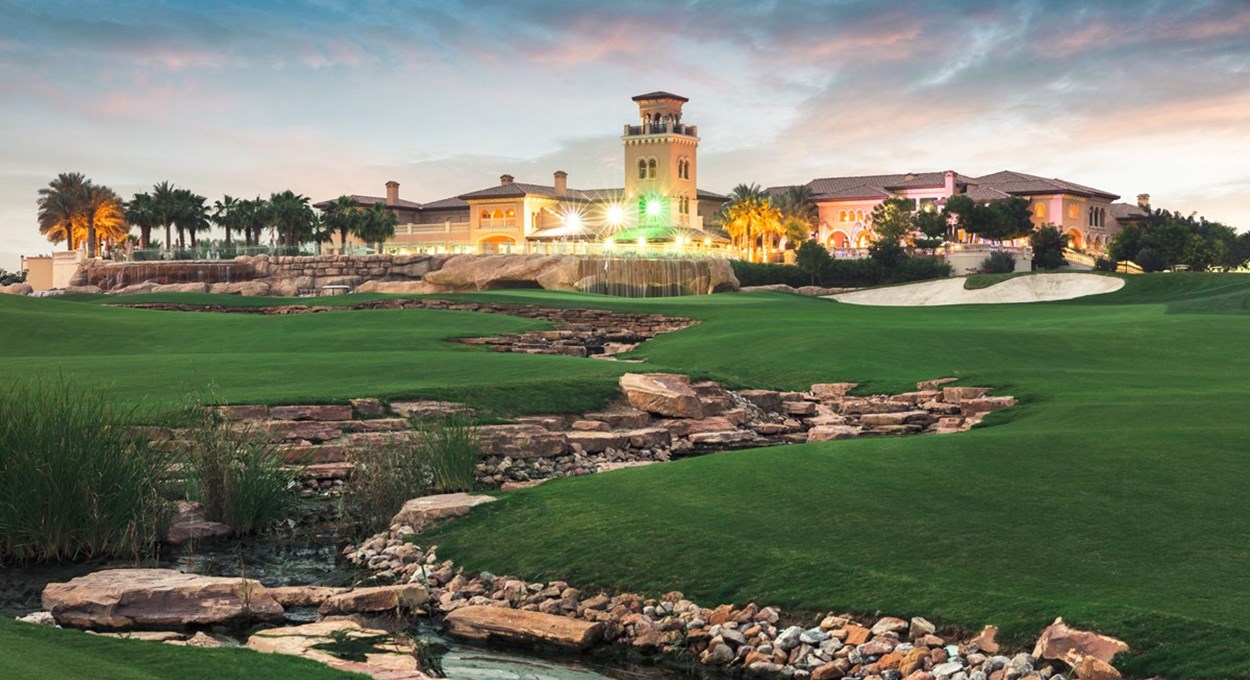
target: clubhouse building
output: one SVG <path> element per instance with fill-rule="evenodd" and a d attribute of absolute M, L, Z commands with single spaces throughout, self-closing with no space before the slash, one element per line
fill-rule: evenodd
<path fill-rule="evenodd" d="M 524 182 L 504 173 L 495 185 L 425 203 L 400 198 L 398 182 L 388 180 L 384 196 L 350 195 L 361 208 L 383 203 L 400 220 L 394 238 L 383 245 L 384 252 L 595 252 L 612 249 L 678 253 L 725 249 L 730 241 L 716 221 L 728 197 L 698 188 L 698 127 L 682 121 L 687 98 L 661 91 L 632 97 L 639 109 L 636 124 L 625 124 L 620 138 L 624 157 L 623 187 L 574 189 L 566 172 L 555 170 L 549 184 Z M 1008 171 L 975 177 L 948 170 L 902 174 L 819 178 L 806 183 L 819 213 L 810 235 L 842 257 L 860 255 L 873 239 L 872 208 L 893 195 L 914 199 L 919 206 L 942 206 L 947 198 L 961 193 L 983 202 L 1012 196 L 1027 198 L 1035 225 L 1054 224 L 1069 236 L 1073 250 L 1100 253 L 1122 224 L 1145 218 L 1146 195 L 1138 196 L 1138 204 L 1117 203 L 1118 195 L 1073 182 Z M 349 237 L 348 250 L 364 247 Z M 786 186 L 768 188 L 772 194 L 786 190 Z M 314 205 L 323 209 L 333 202 L 329 199 Z M 342 253 L 343 244 L 335 242 L 330 247 Z"/>

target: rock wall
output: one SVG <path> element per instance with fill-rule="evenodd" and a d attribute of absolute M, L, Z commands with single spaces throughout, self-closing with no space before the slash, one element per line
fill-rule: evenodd
<path fill-rule="evenodd" d="M 322 295 L 330 285 L 362 292 L 407 293 L 463 292 L 513 288 L 533 288 L 604 293 L 636 297 L 700 294 L 737 290 L 739 284 L 727 261 L 719 258 L 629 258 L 568 255 L 385 255 L 293 257 L 264 255 L 239 257 L 229 261 L 85 262 L 71 281 L 72 286 L 91 287 L 113 293 L 200 292 L 264 296 Z"/>

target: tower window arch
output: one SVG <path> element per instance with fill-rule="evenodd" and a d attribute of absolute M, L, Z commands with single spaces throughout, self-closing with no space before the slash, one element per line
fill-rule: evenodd
<path fill-rule="evenodd" d="M 647 175 L 647 164 L 645 159 L 639 159 L 638 164 L 638 179 L 646 179 Z"/>
<path fill-rule="evenodd" d="M 649 179 L 655 179 L 657 175 L 657 162 L 655 158 L 650 158 L 647 163 L 647 175 Z"/>
<path fill-rule="evenodd" d="M 839 212 L 839 221 L 844 222 L 848 221 L 847 211 L 844 210 Z"/>

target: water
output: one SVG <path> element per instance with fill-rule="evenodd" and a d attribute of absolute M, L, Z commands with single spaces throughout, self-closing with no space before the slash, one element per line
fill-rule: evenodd
<path fill-rule="evenodd" d="M 144 566 L 173 568 L 200 574 L 254 578 L 269 586 L 300 584 L 341 586 L 356 581 L 361 573 L 339 563 L 339 551 L 344 541 L 330 531 L 309 530 L 287 536 L 270 536 L 167 550 L 156 560 L 140 564 L 130 561 L 98 561 L 0 568 L 0 615 L 11 617 L 20 616 L 41 609 L 40 594 L 47 583 L 64 581 L 102 569 Z M 471 646 L 448 640 L 432 629 L 424 628 L 418 631 L 420 637 L 439 644 L 448 650 L 441 660 L 445 673 L 450 680 L 637 680 L 655 678 L 669 680 L 686 677 L 676 671 L 644 665 L 636 666 L 608 660 L 585 657 L 539 655 L 524 649 Z M 287 611 L 293 624 L 316 620 L 316 610 L 310 609 Z"/>
<path fill-rule="evenodd" d="M 579 276 L 575 287 L 584 292 L 636 298 L 686 296 L 710 293 L 711 261 L 707 258 L 667 257 L 605 257 L 579 257 Z"/>

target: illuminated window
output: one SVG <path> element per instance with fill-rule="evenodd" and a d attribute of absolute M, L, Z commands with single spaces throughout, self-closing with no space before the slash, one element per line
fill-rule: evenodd
<path fill-rule="evenodd" d="M 1047 215 L 1047 212 L 1045 204 L 1040 202 L 1034 205 L 1034 213 L 1037 219 L 1045 219 Z"/>
<path fill-rule="evenodd" d="M 638 179 L 646 179 L 647 173 L 647 167 L 645 159 L 639 159 L 638 164 Z"/>
<path fill-rule="evenodd" d="M 495 219 L 502 219 L 505 215 L 501 209 L 495 209 L 495 210 L 492 216 Z"/>
<path fill-rule="evenodd" d="M 862 210 L 858 210 L 857 212 L 856 210 L 856 220 L 861 222 L 865 220 L 864 213 Z"/>
<path fill-rule="evenodd" d="M 480 219 L 485 220 L 491 219 L 490 218 L 490 214 L 488 210 L 482 210 L 480 214 Z"/>
<path fill-rule="evenodd" d="M 506 212 L 506 217 L 511 218 L 515 218 L 515 213 L 514 209 L 508 209 Z"/>
<path fill-rule="evenodd" d="M 657 164 L 656 159 L 652 158 L 647 161 L 647 173 L 649 179 L 655 179 L 657 172 Z"/>
<path fill-rule="evenodd" d="M 848 215 L 846 211 L 840 211 L 839 216 L 839 220 L 840 222 L 844 222 L 848 221 Z"/>
<path fill-rule="evenodd" d="M 1079 207 L 1074 204 L 1069 206 L 1068 213 L 1069 218 L 1073 219 L 1077 219 L 1079 216 Z"/>

